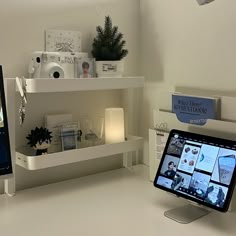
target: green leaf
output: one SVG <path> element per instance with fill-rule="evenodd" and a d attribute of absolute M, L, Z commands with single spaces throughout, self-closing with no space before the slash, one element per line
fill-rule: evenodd
<path fill-rule="evenodd" d="M 105 60 L 103 61 L 112 60 L 120 60 L 126 56 L 127 56 L 128 52 L 128 50 L 124 49 L 126 42 L 126 41 L 121 39 L 123 39 L 123 34 L 118 31 L 118 26 L 113 27 L 111 17 L 106 15 L 105 20 L 104 27 L 103 29 L 100 25 L 96 27 L 97 35 L 93 42 L 92 47 L 92 54 L 96 59 L 97 60 Z"/>
<path fill-rule="evenodd" d="M 103 38 L 104 34 L 104 32 L 101 26 L 99 26 L 96 28 L 98 35 L 99 38 Z"/>

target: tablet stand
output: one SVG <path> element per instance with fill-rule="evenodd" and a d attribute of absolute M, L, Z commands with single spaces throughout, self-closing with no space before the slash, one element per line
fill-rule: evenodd
<path fill-rule="evenodd" d="M 169 218 L 179 223 L 183 224 L 187 224 L 192 222 L 204 216 L 208 215 L 211 211 L 199 206 L 199 207 L 192 204 L 189 204 L 187 205 L 173 209 L 170 210 L 165 212 L 164 215 Z"/>

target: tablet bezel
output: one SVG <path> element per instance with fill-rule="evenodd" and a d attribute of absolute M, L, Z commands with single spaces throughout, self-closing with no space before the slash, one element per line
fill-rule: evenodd
<path fill-rule="evenodd" d="M 0 170 L 0 179 L 7 179 L 12 177 L 13 175 L 12 161 L 11 152 L 10 140 L 9 135 L 8 122 L 6 105 L 5 94 L 4 83 L 4 79 L 3 74 L 2 67 L 0 64 L 0 97 L 2 105 L 3 117 L 3 121 L 4 127 L 0 128 L 1 131 L 1 128 L 4 132 L 5 137 L 5 141 L 7 156 L 8 161 L 9 165 L 9 168 L 4 170 Z"/>

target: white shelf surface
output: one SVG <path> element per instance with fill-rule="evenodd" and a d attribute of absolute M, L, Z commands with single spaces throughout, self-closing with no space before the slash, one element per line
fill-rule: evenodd
<path fill-rule="evenodd" d="M 136 77 L 130 77 L 108 78 L 94 78 L 82 79 L 78 78 L 74 79 L 26 79 L 27 87 L 27 93 L 40 93 L 61 92 L 85 91 L 102 90 L 121 89 L 136 88 L 140 88 L 144 87 L 144 83 L 145 81 L 144 77 L 134 76 Z"/>
<path fill-rule="evenodd" d="M 125 153 L 142 149 L 143 145 L 143 138 L 134 136 L 129 136 L 127 141 L 121 142 L 122 143 L 108 144 L 91 147 L 61 152 L 46 155 L 38 156 L 29 156 L 24 154 L 20 152 L 16 152 L 16 164 L 28 170 L 35 170 L 42 169 L 78 162 L 114 155 L 118 154 Z"/>

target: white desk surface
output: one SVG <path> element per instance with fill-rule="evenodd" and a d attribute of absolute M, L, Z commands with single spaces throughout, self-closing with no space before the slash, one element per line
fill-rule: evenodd
<path fill-rule="evenodd" d="M 130 235 L 135 236 L 190 236 L 205 236 L 221 236 L 236 235 L 236 213 L 230 213 L 225 214 L 214 212 L 207 216 L 188 225 L 182 225 L 164 217 L 163 213 L 165 210 L 173 208 L 183 203 L 182 201 L 154 188 L 148 180 L 148 168 L 142 165 L 134 168 L 133 172 L 123 169 L 113 171 L 55 184 L 17 192 L 16 196 L 12 198 L 2 195 L 0 198 L 0 235 L 5 236 L 67 236 L 71 235 L 76 236 L 126 236 Z"/>

